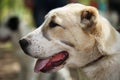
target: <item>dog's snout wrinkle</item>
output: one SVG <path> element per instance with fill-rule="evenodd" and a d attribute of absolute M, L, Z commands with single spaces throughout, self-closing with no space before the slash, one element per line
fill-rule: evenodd
<path fill-rule="evenodd" d="M 47 39 L 48 41 L 52 40 L 50 38 L 44 29 L 43 28 L 42 33 L 43 37 Z"/>
<path fill-rule="evenodd" d="M 76 46 L 71 43 L 66 41 L 61 40 L 62 44 L 63 42 L 64 44 L 74 48 Z"/>

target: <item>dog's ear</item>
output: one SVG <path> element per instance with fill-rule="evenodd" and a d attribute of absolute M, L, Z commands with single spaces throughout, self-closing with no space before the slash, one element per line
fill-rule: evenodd
<path fill-rule="evenodd" d="M 81 13 L 80 16 L 80 23 L 81 23 L 83 28 L 88 28 L 89 29 L 93 27 L 97 22 L 97 20 L 98 12 L 96 8 L 89 6 L 88 6 L 79 13 Z"/>

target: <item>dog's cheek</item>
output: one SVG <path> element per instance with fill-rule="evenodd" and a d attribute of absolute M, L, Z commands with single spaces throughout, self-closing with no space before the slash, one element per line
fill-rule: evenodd
<path fill-rule="evenodd" d="M 70 57 L 69 58 L 65 65 L 66 65 L 73 68 L 79 67 L 79 65 L 80 61 L 77 61 L 77 59 L 73 57 L 68 56 Z"/>
<path fill-rule="evenodd" d="M 55 39 L 62 38 L 64 33 L 64 29 L 61 28 L 61 27 L 57 27 L 53 29 L 52 29 L 47 32 L 50 37 Z"/>

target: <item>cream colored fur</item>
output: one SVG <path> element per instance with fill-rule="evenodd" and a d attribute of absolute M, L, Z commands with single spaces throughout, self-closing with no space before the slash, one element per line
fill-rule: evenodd
<path fill-rule="evenodd" d="M 69 53 L 69 57 L 66 61 L 66 65 L 61 65 L 61 67 L 67 66 L 77 68 L 81 68 L 81 69 L 90 80 L 120 80 L 120 35 L 105 18 L 101 16 L 96 8 L 90 6 L 86 6 L 81 4 L 69 4 L 69 5 L 59 8 L 53 10 L 48 13 L 45 18 L 45 21 L 39 28 L 25 36 L 24 39 L 25 39 L 29 40 L 31 44 L 30 44 L 28 48 L 27 48 L 29 53 L 32 57 L 41 58 L 45 58 L 53 55 L 61 51 L 66 51 Z M 58 24 L 53 28 L 51 28 L 49 24 L 52 21 Z M 104 57 L 100 59 L 99 59 L 102 55 Z M 57 69 L 52 70 L 55 71 L 59 69 Z"/>

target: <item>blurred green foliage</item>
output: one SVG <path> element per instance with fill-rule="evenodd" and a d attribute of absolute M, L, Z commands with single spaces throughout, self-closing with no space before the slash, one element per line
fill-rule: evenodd
<path fill-rule="evenodd" d="M 28 24 L 33 25 L 31 14 L 30 10 L 26 8 L 23 2 L 23 0 L 0 0 L 0 22 L 5 18 L 10 15 L 16 15 L 20 17 L 21 18 L 23 18 L 21 19 L 27 21 Z"/>

